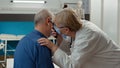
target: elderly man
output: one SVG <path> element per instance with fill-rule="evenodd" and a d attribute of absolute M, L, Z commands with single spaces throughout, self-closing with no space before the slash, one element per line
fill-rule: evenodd
<path fill-rule="evenodd" d="M 31 33 L 27 35 L 21 40 L 20 41 L 18 44 L 17 48 L 16 49 L 14 57 L 15 57 L 14 60 L 14 68 L 54 68 L 51 57 L 52 56 L 51 53 L 50 49 L 46 48 L 48 47 L 42 46 L 36 41 L 40 38 L 47 38 L 49 37 L 51 33 L 52 23 L 51 24 L 52 17 L 52 13 L 46 9 L 42 9 L 39 13 L 36 14 L 34 19 L 35 23 L 35 28 Z"/>

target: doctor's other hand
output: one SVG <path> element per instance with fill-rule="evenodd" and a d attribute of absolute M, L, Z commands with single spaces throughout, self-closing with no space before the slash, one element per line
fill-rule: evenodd
<path fill-rule="evenodd" d="M 63 39 L 63 38 L 59 31 L 58 32 L 54 29 L 56 28 L 52 28 L 51 32 L 52 31 L 51 35 L 52 33 L 52 37 L 53 35 L 56 39 L 56 40 L 58 47 L 61 43 Z"/>
<path fill-rule="evenodd" d="M 58 34 L 54 28 L 52 28 L 51 31 L 52 37 L 53 35 L 56 39 L 58 35 Z"/>
<path fill-rule="evenodd" d="M 40 45 L 45 46 L 47 46 L 53 53 L 57 50 L 58 46 L 57 46 L 50 41 L 49 39 L 45 38 L 40 38 L 39 40 L 38 38 L 38 43 L 40 43 Z"/>

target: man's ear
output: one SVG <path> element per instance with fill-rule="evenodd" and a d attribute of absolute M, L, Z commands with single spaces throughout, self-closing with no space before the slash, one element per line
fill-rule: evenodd
<path fill-rule="evenodd" d="M 71 30 L 69 28 L 65 28 L 67 34 L 69 31 Z"/>
<path fill-rule="evenodd" d="M 49 26 L 50 21 L 51 23 L 51 18 L 49 17 L 48 16 L 46 21 Z"/>
<path fill-rule="evenodd" d="M 49 17 L 47 18 L 48 22 L 51 22 L 51 18 Z"/>
<path fill-rule="evenodd" d="M 50 20 L 48 16 L 46 19 L 46 24 L 49 25 L 49 22 Z"/>

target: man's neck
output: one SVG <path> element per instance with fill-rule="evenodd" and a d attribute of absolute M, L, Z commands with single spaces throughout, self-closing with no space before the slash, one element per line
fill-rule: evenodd
<path fill-rule="evenodd" d="M 41 28 L 35 27 L 35 31 L 36 30 L 40 32 L 45 36 L 47 37 L 47 36 L 42 27 Z"/>

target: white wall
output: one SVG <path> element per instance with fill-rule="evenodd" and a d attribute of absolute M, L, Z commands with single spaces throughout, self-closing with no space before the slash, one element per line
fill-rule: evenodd
<path fill-rule="evenodd" d="M 90 10 L 91 8 L 90 13 L 90 20 L 94 23 L 99 27 L 102 28 L 102 17 L 101 19 L 102 15 L 102 3 L 101 5 L 102 0 L 91 0 L 90 3 L 90 8 L 91 6 Z"/>
<path fill-rule="evenodd" d="M 80 0 L 44 0 L 42 1 L 47 1 L 47 3 L 45 4 L 22 4 L 18 3 L 20 4 L 16 3 L 11 3 L 11 0 L 0 0 L 0 13 L 6 13 L 11 14 L 9 13 L 16 14 L 17 13 L 22 14 L 20 13 L 24 14 L 22 13 L 27 14 L 34 14 L 35 13 L 42 8 L 47 8 L 55 12 L 62 9 L 64 4 L 64 3 L 76 3 Z M 83 7 L 85 11 L 85 14 L 89 14 L 90 13 L 89 10 L 89 0 L 82 0 L 83 2 Z M 33 0 L 34 1 L 40 1 L 38 0 Z M 68 5 L 69 6 L 71 7 L 70 4 Z M 28 1 L 33 1 L 31 0 L 29 0 Z M 27 1 L 27 0 L 25 0 L 23 1 Z M 75 4 L 71 4 L 71 5 L 73 5 Z M 24 0 L 20 0 L 22 1 Z"/>
<path fill-rule="evenodd" d="M 118 0 L 118 41 L 120 45 L 120 0 Z"/>
<path fill-rule="evenodd" d="M 118 0 L 104 0 L 104 4 L 103 13 L 103 30 L 108 33 L 109 36 L 113 38 L 116 42 L 118 42 L 118 38 L 116 37 L 118 37 L 117 33 L 118 35 L 117 30 L 118 32 L 118 25 L 117 27 L 118 23 Z"/>
<path fill-rule="evenodd" d="M 79 1 L 77 0 L 44 0 L 48 2 L 45 4 L 23 4 L 13 3 L 9 2 L 12 0 L 0 0 L 0 13 L 12 13 L 13 14 L 20 13 L 24 14 L 22 13 L 27 14 L 31 13 L 29 14 L 33 13 L 32 14 L 37 12 L 40 8 L 44 8 L 44 7 L 49 9 L 53 11 L 56 11 L 62 9 L 64 3 L 75 3 Z"/>
<path fill-rule="evenodd" d="M 119 10 L 120 12 L 120 8 L 119 5 L 120 7 L 120 2 L 117 2 L 120 0 L 92 0 L 90 1 L 91 5 L 91 8 L 90 15 L 91 13 L 90 20 L 97 25 L 110 36 L 113 40 L 119 44 L 120 44 L 120 39 L 119 41 L 120 37 L 119 34 L 120 36 L 120 26 L 119 28 L 120 24 L 119 25 L 120 22 L 119 17 L 120 15 Z"/>

